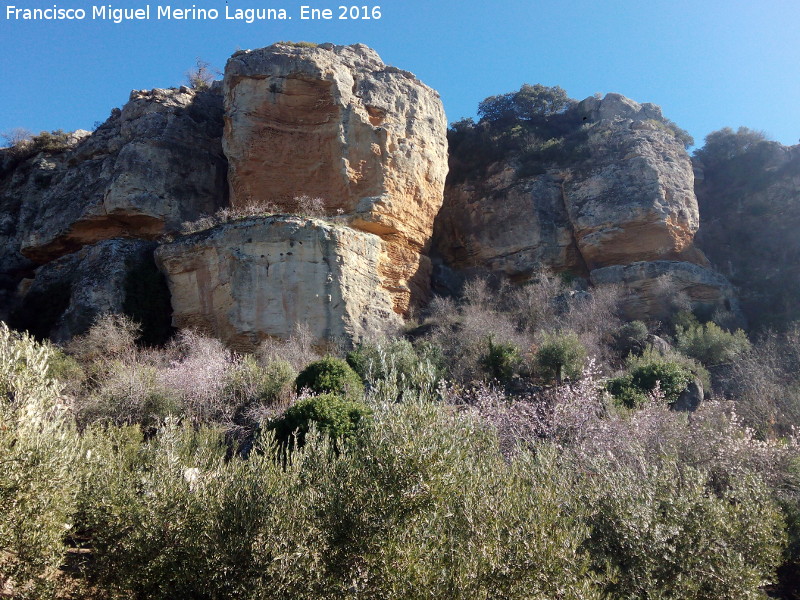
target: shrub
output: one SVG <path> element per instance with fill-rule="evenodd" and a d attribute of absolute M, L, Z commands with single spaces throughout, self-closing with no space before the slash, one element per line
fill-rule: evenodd
<path fill-rule="evenodd" d="M 330 436 L 335 446 L 340 447 L 355 436 L 363 420 L 372 412 L 363 403 L 351 401 L 332 393 L 328 393 L 302 399 L 287 409 L 281 417 L 269 424 L 268 429 L 274 432 L 276 440 L 285 448 L 303 447 L 307 435 L 312 426 L 321 432 Z"/>
<path fill-rule="evenodd" d="M 732 333 L 721 328 L 713 322 L 709 322 L 703 325 L 697 324 L 684 327 L 679 325 L 676 329 L 676 336 L 677 348 L 686 355 L 699 361 L 706 366 L 714 366 L 731 362 L 739 355 L 749 350 L 751 346 L 746 334 L 740 329 Z"/>
<path fill-rule="evenodd" d="M 520 332 L 511 315 L 504 312 L 502 304 L 505 290 L 493 290 L 486 281 L 478 279 L 466 283 L 464 287 L 464 302 L 457 304 L 448 299 L 438 298 L 431 304 L 431 319 L 435 325 L 428 339 L 434 346 L 441 348 L 443 361 L 449 372 L 449 376 L 458 381 L 466 382 L 482 378 L 486 375 L 482 363 L 483 356 L 488 352 L 489 340 L 499 344 L 511 344 L 521 347 L 529 347 L 530 339 L 526 333 Z"/>
<path fill-rule="evenodd" d="M 645 349 L 647 342 L 648 330 L 646 324 L 638 320 L 626 323 L 620 327 L 614 335 L 614 347 L 620 355 L 625 356 L 632 353 L 637 354 L 641 353 Z"/>
<path fill-rule="evenodd" d="M 261 343 L 257 352 L 259 362 L 263 365 L 276 360 L 287 360 L 296 371 L 301 371 L 310 363 L 321 358 L 314 348 L 314 338 L 306 324 L 297 324 L 292 335 L 287 340 L 280 340 L 273 338 L 268 338 Z"/>
<path fill-rule="evenodd" d="M 321 218 L 326 216 L 327 212 L 325 200 L 319 197 L 312 197 L 305 195 L 293 198 L 296 204 L 298 214 L 307 217 L 316 217 Z"/>
<path fill-rule="evenodd" d="M 426 342 L 420 343 L 416 349 L 407 339 L 393 339 L 363 344 L 347 355 L 347 362 L 366 383 L 372 398 L 378 402 L 385 401 L 400 401 L 407 397 L 421 394 L 432 398 L 441 376 L 442 361 L 438 347 Z"/>
<path fill-rule="evenodd" d="M 179 397 L 162 384 L 158 369 L 138 362 L 126 363 L 114 360 L 106 365 L 107 373 L 93 390 L 85 392 L 79 400 L 75 416 L 82 427 L 94 422 L 101 422 L 118 426 L 137 424 L 147 427 L 157 426 L 168 415 L 177 415 L 183 412 Z"/>
<path fill-rule="evenodd" d="M 32 146 L 35 151 L 54 153 L 61 152 L 69 148 L 69 133 L 59 129 L 51 132 L 43 131 L 32 138 Z"/>
<path fill-rule="evenodd" d="M 512 344 L 496 344 L 491 340 L 489 340 L 489 347 L 486 353 L 482 356 L 481 363 L 488 376 L 492 379 L 502 382 L 507 382 L 511 380 L 522 359 L 519 348 Z"/>
<path fill-rule="evenodd" d="M 629 408 L 634 408 L 642 405 L 650 394 L 658 387 L 668 403 L 674 403 L 694 378 L 690 371 L 677 363 L 662 359 L 655 359 L 637 365 L 627 374 L 610 380 L 608 384 L 608 390 L 620 404 Z"/>
<path fill-rule="evenodd" d="M 590 520 L 592 534 L 587 544 L 596 568 L 605 577 L 607 594 L 613 598 L 643 598 L 688 599 L 722 598 L 733 599 L 762 597 L 761 587 L 772 581 L 785 542 L 780 513 L 763 482 L 755 475 L 743 476 L 732 482 L 730 487 L 717 494 L 709 493 L 707 473 L 665 457 L 650 457 L 643 469 L 635 469 L 599 459 L 592 470 L 599 494 L 584 499 L 595 511 Z"/>
<path fill-rule="evenodd" d="M 139 325 L 126 316 L 117 314 L 104 314 L 99 316 L 86 334 L 74 337 L 67 346 L 68 352 L 84 365 L 91 374 L 97 374 L 98 370 L 103 372 L 102 365 L 108 362 L 116 360 L 131 361 L 136 352 L 136 341 L 140 335 L 141 329 Z"/>
<path fill-rule="evenodd" d="M 552 378 L 560 385 L 564 376 L 574 379 L 580 376 L 586 357 L 586 352 L 585 348 L 575 333 L 569 332 L 557 334 L 547 334 L 536 352 L 536 362 L 547 377 Z"/>
<path fill-rule="evenodd" d="M 226 379 L 223 393 L 234 400 L 235 404 L 244 405 L 258 402 L 268 404 L 277 402 L 286 397 L 297 375 L 288 362 L 279 360 L 271 361 L 265 367 L 260 366 L 255 358 L 249 354 L 235 360 L 226 374 Z"/>
<path fill-rule="evenodd" d="M 61 565 L 66 550 L 63 539 L 71 527 L 78 488 L 76 466 L 81 444 L 66 415 L 66 407 L 59 403 L 60 384 L 49 374 L 49 362 L 53 355 L 51 347 L 38 344 L 28 336 L 10 332 L 4 323 L 0 323 L 0 466 L 0 589 L 20 598 L 50 598 L 57 567 Z"/>
<path fill-rule="evenodd" d="M 186 72 L 186 79 L 190 87 L 199 91 L 208 90 L 214 81 L 216 75 L 219 75 L 219 71 L 212 67 L 210 63 L 197 57 L 195 67 Z"/>
<path fill-rule="evenodd" d="M 310 364 L 298 375 L 294 385 L 299 394 L 304 388 L 319 394 L 328 393 L 338 394 L 353 399 L 358 399 L 362 397 L 364 390 L 363 384 L 360 378 L 352 368 L 343 360 L 328 356 Z"/>

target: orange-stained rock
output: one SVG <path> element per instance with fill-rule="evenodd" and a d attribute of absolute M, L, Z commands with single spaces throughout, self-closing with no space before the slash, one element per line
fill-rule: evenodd
<path fill-rule="evenodd" d="M 380 236 L 386 243 L 390 259 L 380 265 L 382 286 L 391 293 L 395 313 L 405 313 L 412 302 L 424 301 L 429 294 L 430 262 L 426 255 L 435 217 L 441 205 L 447 168 L 446 118 L 438 94 L 407 72 L 385 65 L 374 51 L 363 45 L 303 47 L 280 43 L 263 49 L 238 52 L 229 59 L 225 72 L 225 130 L 223 142 L 228 161 L 231 205 L 274 204 L 282 212 L 299 212 L 298 197 L 321 197 L 328 213 L 348 216 L 351 227 Z"/>
<path fill-rule="evenodd" d="M 699 225 L 699 213 L 693 189 L 693 173 L 688 154 L 665 122 L 657 105 L 639 104 L 617 94 L 608 94 L 604 99 L 590 98 L 571 109 L 583 117 L 584 142 L 556 164 L 541 164 L 534 175 L 525 175 L 526 157 L 515 155 L 489 167 L 486 176 L 448 183 L 444 204 L 436 223 L 435 248 L 447 266 L 465 272 L 490 272 L 521 281 L 543 264 L 555 271 L 568 271 L 585 277 L 592 269 L 640 261 L 681 260 L 707 265 L 705 257 L 692 244 Z"/>

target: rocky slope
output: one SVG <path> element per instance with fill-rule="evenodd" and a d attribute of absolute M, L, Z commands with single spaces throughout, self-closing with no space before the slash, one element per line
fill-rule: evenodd
<path fill-rule="evenodd" d="M 709 263 L 692 242 L 700 224 L 691 163 L 683 146 L 655 104 L 639 104 L 615 93 L 602 98 L 589 98 L 571 108 L 572 117 L 581 124 L 573 135 L 581 144 L 570 153 L 531 169 L 524 156 L 514 155 L 489 166 L 484 176 L 449 182 L 445 194 L 445 202 L 436 224 L 435 247 L 442 263 L 462 275 L 498 273 L 515 281 L 524 281 L 541 266 L 589 278 L 592 282 L 624 282 L 638 297 L 630 303 L 632 316 L 647 317 L 652 304 L 645 293 L 650 279 L 669 275 L 695 302 L 706 304 L 712 309 L 736 310 L 732 286 L 706 268 Z"/>

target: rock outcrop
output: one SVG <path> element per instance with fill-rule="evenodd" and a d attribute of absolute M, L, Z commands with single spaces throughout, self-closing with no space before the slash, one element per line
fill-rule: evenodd
<path fill-rule="evenodd" d="M 121 110 L 115 110 L 110 118 L 94 132 L 65 147 L 62 152 L 40 153 L 15 169 L 12 176 L 0 185 L 2 197 L 15 197 L 19 205 L 17 225 L 20 253 L 35 263 L 42 264 L 100 240 L 118 237 L 153 239 L 166 231 L 177 230 L 182 222 L 216 210 L 225 201 L 227 164 L 222 153 L 222 99 L 218 93 L 194 91 L 184 87 L 179 89 L 132 92 L 130 100 Z"/>
<path fill-rule="evenodd" d="M 727 316 L 726 323 L 732 326 L 741 326 L 739 305 L 734 288 L 724 276 L 709 268 L 685 262 L 675 261 L 634 262 L 628 265 L 616 265 L 593 270 L 590 279 L 593 285 L 621 284 L 632 293 L 627 299 L 623 308 L 628 319 L 667 319 L 674 308 L 677 294 L 683 294 L 693 308 L 710 317 L 715 313 L 719 316 Z"/>
<path fill-rule="evenodd" d="M 357 231 L 341 223 L 332 223 L 326 220 L 284 216 L 246 219 L 220 225 L 161 246 L 156 253 L 157 261 L 167 276 L 174 310 L 173 324 L 181 328 L 196 328 L 216 335 L 237 351 L 251 351 L 267 336 L 290 337 L 296 323 L 305 323 L 316 340 L 356 341 L 371 332 L 399 325 L 402 321 L 393 309 L 391 296 L 382 285 L 378 269 L 385 259 L 386 245 L 378 236 Z"/>
<path fill-rule="evenodd" d="M 591 124 L 587 142 L 589 158 L 584 163 L 565 171 L 563 179 L 563 197 L 579 251 L 589 269 L 637 261 L 687 259 L 692 262 L 703 262 L 702 255 L 693 248 L 693 237 L 699 226 L 699 212 L 693 188 L 693 173 L 691 163 L 685 149 L 665 123 L 658 107 L 651 104 L 640 105 L 617 94 L 608 94 L 603 100 L 589 98 L 576 107 Z"/>
<path fill-rule="evenodd" d="M 677 138 L 671 124 L 662 117 L 659 107 L 651 104 L 639 104 L 617 94 L 608 94 L 604 99 L 590 98 L 569 109 L 578 124 L 573 137 L 581 141 L 570 153 L 533 170 L 517 154 L 489 167 L 485 177 L 466 179 L 447 185 L 444 205 L 436 223 L 435 249 L 444 265 L 466 274 L 500 274 L 514 281 L 524 281 L 540 266 L 577 275 L 599 282 L 614 279 L 628 283 L 633 290 L 644 293 L 646 286 L 638 277 L 648 275 L 661 276 L 672 270 L 679 286 L 692 298 L 699 280 L 721 284 L 713 303 L 729 297 L 729 284 L 706 269 L 708 262 L 692 242 L 699 225 L 699 211 L 693 188 L 692 165 L 682 143 Z M 658 264 L 658 268 L 637 268 L 612 276 L 604 269 L 635 264 Z M 639 308 L 651 307 L 646 295 L 639 300 Z"/>
<path fill-rule="evenodd" d="M 18 306 L 11 316 L 11 325 L 21 329 L 26 329 L 39 336 L 62 342 L 87 330 L 99 315 L 107 313 L 118 314 L 127 313 L 143 324 L 145 339 L 152 343 L 162 341 L 170 328 L 170 310 L 166 282 L 156 268 L 153 257 L 156 242 L 128 239 L 111 239 L 87 246 L 76 252 L 59 258 L 36 269 L 32 278 L 23 280 L 18 287 L 19 301 Z"/>
<path fill-rule="evenodd" d="M 230 193 L 232 206 L 275 205 L 280 212 L 298 212 L 298 197 L 321 197 L 329 214 L 346 214 L 352 227 L 378 235 L 386 242 L 388 259 L 378 266 L 383 287 L 392 294 L 395 313 L 405 313 L 411 303 L 425 301 L 429 295 L 430 263 L 427 254 L 435 217 L 441 205 L 447 168 L 446 118 L 438 94 L 407 72 L 384 64 L 376 53 L 364 45 L 340 46 L 325 44 L 311 48 L 280 43 L 260 50 L 236 52 L 225 69 L 225 151 L 230 164 Z"/>
<path fill-rule="evenodd" d="M 112 111 L 111 117 L 94 132 L 80 131 L 70 134 L 46 136 L 2 152 L 0 163 L 0 318 L 9 319 L 14 306 L 24 311 L 57 273 L 93 271 L 96 249 L 88 253 L 80 250 L 113 238 L 154 240 L 164 233 L 179 229 L 181 223 L 215 211 L 227 202 L 227 163 L 222 153 L 223 99 L 218 89 L 200 92 L 187 88 L 131 92 L 130 100 L 123 108 Z M 74 297 L 63 307 L 67 312 L 52 321 L 54 329 L 49 333 L 58 340 L 83 331 L 85 322 L 101 312 L 119 308 L 119 301 L 110 301 L 102 281 L 69 274 L 69 281 L 79 280 L 105 290 L 96 294 L 86 291 L 81 301 Z M 17 293 L 17 284 L 36 275 L 31 296 Z M 119 273 L 109 280 L 119 284 Z M 45 263 L 49 268 L 34 270 Z M 149 246 L 150 262 L 154 245 Z M 86 267 L 75 263 L 86 260 Z M 81 286 L 70 284 L 74 291 Z"/>

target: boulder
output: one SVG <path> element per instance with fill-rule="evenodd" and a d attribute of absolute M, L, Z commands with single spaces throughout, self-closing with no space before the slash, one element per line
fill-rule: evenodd
<path fill-rule="evenodd" d="M 172 300 L 174 327 L 193 328 L 215 335 L 237 351 L 253 351 L 267 336 L 286 338 L 293 334 L 295 323 L 305 323 L 317 342 L 337 340 L 347 343 L 400 324 L 401 320 L 393 309 L 391 294 L 384 288 L 381 279 L 382 265 L 390 259 L 385 242 L 375 235 L 357 231 L 340 222 L 290 216 L 275 216 L 234 221 L 175 240 L 158 248 L 155 258 L 167 278 Z"/>
<path fill-rule="evenodd" d="M 697 378 L 691 382 L 687 386 L 676 401 L 672 404 L 670 408 L 676 411 L 693 412 L 699 407 L 704 398 L 704 392 L 702 383 Z"/>
<path fill-rule="evenodd" d="M 709 268 L 686 262 L 672 261 L 651 261 L 605 267 L 591 272 L 590 280 L 593 285 L 623 284 L 630 293 L 623 307 L 627 319 L 666 319 L 674 309 L 678 294 L 684 294 L 689 304 L 686 308 L 691 308 L 710 315 L 714 313 L 730 327 L 743 326 L 743 318 L 734 289 L 725 277 Z"/>
<path fill-rule="evenodd" d="M 301 197 L 321 198 L 327 213 L 346 215 L 351 227 L 381 236 L 391 260 L 382 263 L 379 274 L 382 287 L 391 294 L 395 313 L 405 313 L 412 302 L 423 302 L 429 294 L 431 268 L 427 253 L 435 217 L 441 205 L 447 168 L 446 118 L 438 94 L 407 72 L 384 64 L 376 53 L 364 45 L 301 47 L 290 44 L 278 44 L 258 50 L 236 52 L 225 68 L 225 123 L 224 146 L 229 163 L 230 200 L 233 206 L 274 205 L 278 212 L 302 213 Z"/>

